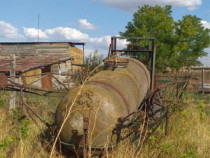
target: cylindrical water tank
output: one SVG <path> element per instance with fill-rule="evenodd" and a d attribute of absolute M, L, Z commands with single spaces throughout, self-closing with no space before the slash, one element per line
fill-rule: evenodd
<path fill-rule="evenodd" d="M 113 135 L 113 129 L 115 129 L 118 123 L 119 118 L 125 117 L 137 110 L 138 107 L 143 100 L 147 93 L 150 87 L 150 76 L 148 71 L 146 67 L 139 61 L 135 59 L 129 58 L 128 59 L 129 62 L 126 68 L 122 68 L 113 70 L 105 70 L 98 73 L 90 78 L 83 88 L 82 92 L 78 97 L 72 109 L 69 117 L 64 125 L 60 135 L 61 140 L 65 142 L 77 145 L 82 145 L 83 129 L 83 118 L 85 117 L 89 118 L 89 126 L 88 133 L 89 143 L 96 147 L 100 147 L 105 145 L 103 144 L 111 143 L 115 144 L 117 139 L 115 135 Z M 57 109 L 55 122 L 59 129 L 72 103 L 78 92 L 81 87 L 80 86 L 72 89 L 70 91 L 61 101 Z"/>

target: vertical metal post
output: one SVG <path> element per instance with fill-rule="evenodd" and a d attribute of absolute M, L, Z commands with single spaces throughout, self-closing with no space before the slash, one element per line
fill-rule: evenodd
<path fill-rule="evenodd" d="M 83 137 L 83 158 L 88 158 L 88 149 L 89 151 L 88 146 L 88 133 L 89 119 L 85 117 L 83 119 L 83 128 L 84 132 Z"/>
<path fill-rule="evenodd" d="M 202 69 L 202 88 L 204 88 L 204 69 Z"/>
<path fill-rule="evenodd" d="M 70 61 L 65 62 L 65 68 L 66 76 L 68 84 L 68 90 L 70 87 L 71 74 L 73 74 L 72 69 L 72 59 L 68 60 Z M 71 59 L 72 57 L 71 50 L 71 46 L 69 43 L 69 50 Z M 83 65 L 84 63 L 84 46 L 83 48 Z M 67 66 L 67 62 L 68 64 L 70 66 Z"/>
<path fill-rule="evenodd" d="M 10 55 L 11 62 L 10 69 L 10 75 L 11 81 L 15 82 L 15 78 L 16 72 L 15 71 L 16 63 L 15 54 L 11 54 L 13 55 Z M 15 109 L 16 103 L 16 92 L 15 91 L 11 91 L 10 94 L 10 104 L 9 108 L 11 109 Z"/>
<path fill-rule="evenodd" d="M 21 111 L 22 116 L 24 112 L 23 109 L 23 88 L 21 88 L 20 91 L 20 101 Z"/>
<path fill-rule="evenodd" d="M 108 58 L 110 58 L 111 54 L 111 44 L 109 45 Z"/>
<path fill-rule="evenodd" d="M 68 90 L 70 87 L 70 82 L 69 84 L 70 78 L 69 80 L 70 73 L 68 69 L 67 63 L 65 61 L 65 69 L 67 81 L 68 85 Z M 71 66 L 71 63 L 70 64 Z"/>
<path fill-rule="evenodd" d="M 156 52 L 156 47 L 154 43 L 154 39 L 153 42 L 153 52 L 151 58 L 151 91 L 155 90 L 154 89 L 154 82 L 155 70 L 155 66 Z"/>
<path fill-rule="evenodd" d="M 82 63 L 83 65 L 85 60 L 84 51 L 84 43 L 83 46 L 83 63 Z"/>
<path fill-rule="evenodd" d="M 168 135 L 169 121 L 169 106 L 167 106 L 166 109 L 166 120 L 165 124 L 166 122 L 165 127 L 165 135 L 167 136 Z"/>
<path fill-rule="evenodd" d="M 72 74 L 72 59 L 70 59 L 69 62 L 69 66 L 70 72 L 68 73 Z M 71 46 L 69 44 L 70 57 L 72 58 L 71 50 Z M 84 52 L 83 51 L 83 53 L 84 53 Z"/>
<path fill-rule="evenodd" d="M 152 50 L 152 40 L 150 38 L 149 43 L 149 50 Z"/>
<path fill-rule="evenodd" d="M 117 42 L 117 38 L 115 36 L 114 41 L 114 50 L 116 50 Z M 116 52 L 115 51 L 115 53 L 116 53 Z"/>
<path fill-rule="evenodd" d="M 175 79 L 177 84 L 176 87 L 176 97 L 178 100 L 179 93 L 179 89 L 178 76 L 176 74 Z"/>
<path fill-rule="evenodd" d="M 111 49 L 110 47 L 111 52 L 111 56 L 113 54 L 113 50 L 112 52 L 113 48 L 113 37 L 111 37 L 111 47 L 110 45 Z"/>

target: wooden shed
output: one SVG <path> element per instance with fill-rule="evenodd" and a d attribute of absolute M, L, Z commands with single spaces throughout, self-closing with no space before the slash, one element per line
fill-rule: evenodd
<path fill-rule="evenodd" d="M 53 73 L 62 81 L 66 80 L 66 74 L 72 74 L 76 72 L 81 70 L 80 66 L 73 66 L 74 63 L 79 64 L 83 64 L 84 60 L 84 43 L 60 42 L 4 42 L 0 44 L 0 72 L 9 75 L 9 62 L 11 54 L 15 54 L 17 58 L 17 64 L 16 71 L 18 75 L 22 76 L 22 81 L 27 85 L 33 84 L 37 86 L 41 87 L 45 89 L 49 89 L 53 88 L 53 85 L 56 85 L 56 81 L 49 76 L 51 75 L 39 76 L 48 73 Z M 41 76 L 42 78 L 40 81 L 34 82 L 40 78 Z M 80 49 L 75 46 L 81 47 Z"/>

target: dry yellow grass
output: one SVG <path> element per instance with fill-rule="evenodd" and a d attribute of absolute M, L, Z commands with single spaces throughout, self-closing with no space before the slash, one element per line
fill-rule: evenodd
<path fill-rule="evenodd" d="M 206 113 L 210 107 L 209 102 L 209 97 L 208 93 L 203 102 L 203 95 L 194 95 L 190 94 L 185 102 L 189 105 L 183 110 L 176 109 L 170 119 L 170 125 L 169 136 L 164 136 L 164 127 L 159 127 L 155 133 L 150 138 L 145 141 L 141 152 L 136 155 L 134 155 L 137 145 L 137 143 L 130 143 L 129 139 L 122 141 L 111 153 L 107 153 L 107 157 L 114 158 L 131 158 L 135 157 L 150 158 L 208 158 L 210 155 L 210 113 Z M 35 125 L 30 119 L 26 118 L 19 120 L 20 116 L 18 110 L 14 112 L 8 112 L 7 107 L 7 101 L 2 105 L 0 105 L 0 158 L 45 158 L 49 157 L 52 143 L 41 137 L 41 133 Z M 54 108 L 56 107 L 56 100 L 53 106 L 52 104 L 52 100 L 47 101 L 34 97 L 34 100 L 40 101 L 40 104 L 34 105 L 34 108 L 38 110 L 42 106 L 42 114 L 44 118 L 53 123 L 53 115 L 49 116 L 49 107 Z M 64 158 L 65 156 L 60 154 L 56 149 L 52 157 L 57 158 Z M 1 93 L 0 100 L 7 100 L 8 94 L 9 93 Z"/>
<path fill-rule="evenodd" d="M 205 101 L 201 100 L 192 100 L 193 96 L 190 100 L 191 101 L 187 100 L 188 105 L 185 109 L 181 111 L 178 109 L 174 112 L 170 119 L 170 125 L 169 136 L 164 136 L 164 127 L 159 127 L 153 135 L 149 137 L 144 146 L 142 150 L 136 157 L 145 158 L 209 158 L 210 156 L 210 114 L 206 114 L 206 108 L 210 108 L 209 99 L 210 95 L 206 94 L 207 96 Z M 135 150 L 136 146 L 135 144 L 132 144 L 128 141 L 123 141 L 113 152 L 109 157 L 116 158 L 126 158 L 131 156 Z"/>
<path fill-rule="evenodd" d="M 49 150 L 51 146 L 50 142 L 45 139 L 43 139 L 41 134 L 39 130 L 36 126 L 31 120 L 31 119 L 27 117 L 20 119 L 22 115 L 20 114 L 20 110 L 18 109 L 14 111 L 8 111 L 7 98 L 8 100 L 8 93 L 1 93 L 0 100 L 4 100 L 4 103 L 0 105 L 0 115 L 1 113 L 0 122 L 0 158 L 45 158 L 49 157 Z M 40 108 L 36 106 L 41 106 L 44 110 L 46 107 L 51 105 L 53 109 L 53 104 L 46 105 L 46 102 L 41 98 L 37 97 L 33 99 L 37 100 L 36 101 L 40 102 L 39 105 L 34 105 L 33 109 L 34 108 Z M 43 112 L 43 117 L 47 118 L 48 122 L 52 120 L 52 117 L 49 116 L 50 111 L 48 112 Z M 58 158 L 62 158 L 63 157 L 59 152 L 55 152 L 53 156 L 54 157 Z M 43 129 L 47 129 L 43 125 L 39 123 Z M 36 118 L 37 122 L 40 122 L 37 120 Z"/>

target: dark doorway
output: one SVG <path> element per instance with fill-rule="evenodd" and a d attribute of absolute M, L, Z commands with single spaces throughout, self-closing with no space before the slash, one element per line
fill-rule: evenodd
<path fill-rule="evenodd" d="M 52 89 L 52 79 L 50 74 L 51 72 L 51 68 L 49 65 L 48 67 L 44 67 L 42 70 L 42 74 L 44 74 L 41 76 L 46 76 L 42 78 L 42 88 L 45 89 Z"/>

